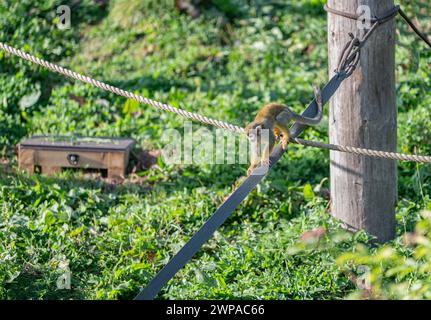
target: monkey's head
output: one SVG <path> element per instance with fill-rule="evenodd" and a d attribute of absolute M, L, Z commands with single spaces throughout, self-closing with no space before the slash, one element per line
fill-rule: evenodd
<path fill-rule="evenodd" d="M 264 130 L 268 130 L 269 134 L 273 133 L 272 132 L 272 125 L 267 121 L 254 121 L 245 127 L 245 132 L 250 141 L 255 141 L 262 136 L 263 129 Z"/>
<path fill-rule="evenodd" d="M 259 123 L 253 122 L 249 124 L 248 124 L 245 129 L 245 132 L 247 136 L 251 141 L 255 141 L 257 138 L 257 137 L 261 135 L 262 125 L 262 123 Z"/>

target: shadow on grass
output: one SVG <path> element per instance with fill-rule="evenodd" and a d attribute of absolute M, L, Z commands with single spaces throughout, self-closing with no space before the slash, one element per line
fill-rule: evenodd
<path fill-rule="evenodd" d="M 57 300 L 78 299 L 84 299 L 86 298 L 82 291 L 73 288 L 80 287 L 74 285 L 72 276 L 71 289 L 59 289 L 57 286 L 57 279 L 62 275 L 49 272 L 44 273 L 45 276 L 38 274 L 23 272 L 15 279 L 10 283 L 6 284 L 5 287 L 7 294 L 7 298 L 13 300 L 42 299 L 46 299 L 50 300 L 53 299 Z"/>

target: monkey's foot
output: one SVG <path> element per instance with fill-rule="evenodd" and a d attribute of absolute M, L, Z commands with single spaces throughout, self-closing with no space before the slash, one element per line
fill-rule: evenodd
<path fill-rule="evenodd" d="M 247 176 L 250 176 L 253 172 L 258 166 L 252 166 L 254 167 L 249 167 L 247 171 Z"/>
<path fill-rule="evenodd" d="M 268 166 L 268 168 L 271 164 L 271 160 L 269 158 L 267 159 L 263 159 L 261 163 L 263 167 L 264 166 Z"/>
<path fill-rule="evenodd" d="M 281 146 L 284 151 L 287 150 L 287 147 L 289 143 L 289 141 L 283 140 L 281 142 Z"/>

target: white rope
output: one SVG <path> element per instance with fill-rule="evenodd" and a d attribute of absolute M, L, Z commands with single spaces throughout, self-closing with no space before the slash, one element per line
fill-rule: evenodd
<path fill-rule="evenodd" d="M 102 89 L 127 98 L 132 99 L 138 102 L 149 105 L 158 109 L 175 113 L 183 117 L 211 125 L 237 133 L 243 133 L 244 129 L 229 123 L 213 119 L 166 104 L 156 101 L 110 85 L 75 72 L 36 57 L 20 50 L 12 47 L 0 42 L 0 48 L 9 53 L 34 63 L 71 78 L 84 82 Z"/>
<path fill-rule="evenodd" d="M 12 54 L 66 76 L 89 84 L 121 96 L 149 105 L 158 109 L 171 112 L 179 115 L 183 117 L 231 131 L 235 133 L 244 133 L 244 128 L 242 128 L 226 122 L 210 118 L 156 101 L 133 93 L 110 85 L 46 61 L 0 42 L 0 48 L 10 54 Z M 423 163 L 431 163 L 431 156 L 411 155 L 389 152 L 360 148 L 330 144 L 320 142 L 308 141 L 296 138 L 290 141 L 302 145 L 325 149 L 362 155 L 379 158 L 391 159 L 401 161 L 409 161 Z"/>
<path fill-rule="evenodd" d="M 313 141 L 309 141 L 297 138 L 295 138 L 290 140 L 292 142 L 306 146 L 314 147 L 324 149 L 354 154 L 361 155 L 378 158 L 389 159 L 401 161 L 408 161 L 422 163 L 431 163 L 431 156 L 412 155 L 390 152 L 361 148 L 354 147 L 329 144 Z"/>

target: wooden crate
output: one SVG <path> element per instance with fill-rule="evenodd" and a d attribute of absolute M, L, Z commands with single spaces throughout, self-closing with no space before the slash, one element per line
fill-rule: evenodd
<path fill-rule="evenodd" d="M 124 138 L 96 138 L 82 137 L 78 138 L 64 137 L 35 136 L 24 141 L 19 144 L 19 167 L 31 173 L 35 172 L 35 167 L 40 167 L 42 173 L 49 175 L 59 172 L 64 168 L 99 169 L 107 169 L 108 178 L 124 178 L 126 174 L 130 151 L 136 142 L 134 139 Z"/>

